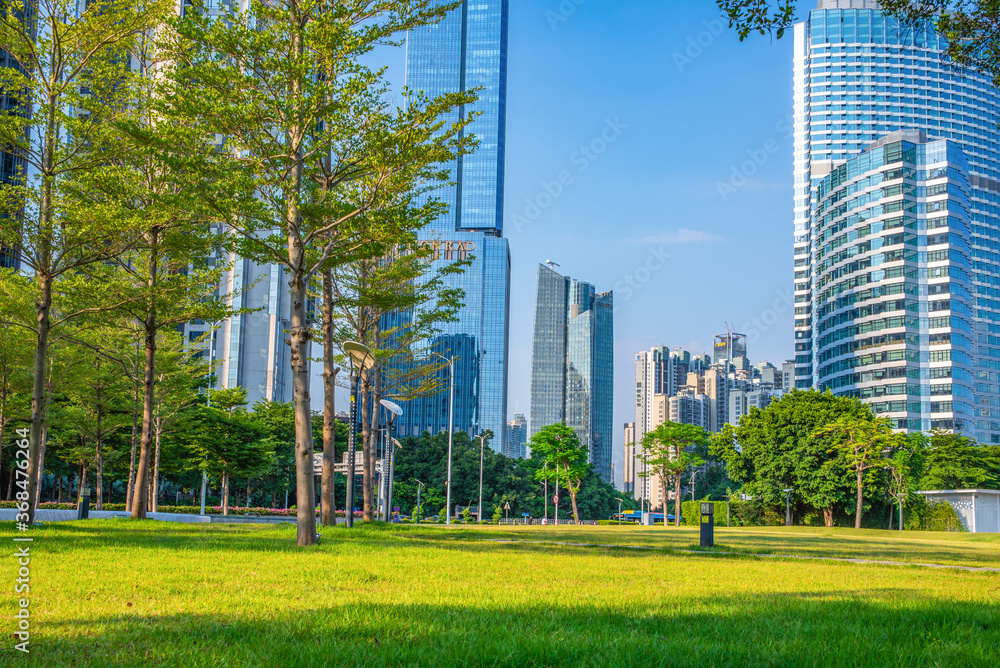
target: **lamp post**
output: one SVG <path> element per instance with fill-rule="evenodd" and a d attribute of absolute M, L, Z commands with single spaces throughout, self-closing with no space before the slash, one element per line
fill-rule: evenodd
<path fill-rule="evenodd" d="M 387 485 L 386 492 L 386 503 L 384 516 L 384 520 L 388 522 L 391 503 L 391 491 L 393 476 L 393 469 L 392 464 L 394 449 L 399 442 L 392 437 L 393 426 L 395 418 L 402 415 L 403 411 L 399 405 L 386 399 L 381 399 L 380 404 L 386 410 L 388 414 L 387 445 L 389 449 L 389 454 L 383 456 L 383 471 L 388 464 L 389 475 L 385 483 Z"/>
<path fill-rule="evenodd" d="M 450 526 L 451 514 L 452 463 L 453 424 L 454 410 L 454 357 L 449 359 L 439 353 L 433 352 L 430 355 L 438 357 L 446 361 L 449 365 L 450 376 L 449 411 L 448 452 L 446 490 L 446 524 Z"/>
<path fill-rule="evenodd" d="M 490 436 L 489 432 L 477 435 L 481 443 L 480 469 L 479 486 L 479 502 L 477 516 L 477 521 L 481 523 L 482 521 L 482 501 L 483 479 L 484 450 L 485 440 Z"/>
<path fill-rule="evenodd" d="M 422 487 L 427 486 L 419 480 L 415 480 L 418 485 L 418 495 L 416 513 L 416 523 L 419 523 L 420 519 L 421 501 L 421 491 Z"/>
<path fill-rule="evenodd" d="M 618 503 L 619 507 L 619 511 L 618 515 L 619 525 L 621 525 L 622 517 L 622 507 L 623 499 L 619 498 L 617 498 Z"/>
<path fill-rule="evenodd" d="M 207 469 L 203 466 L 202 475 L 200 499 L 201 510 L 200 514 L 203 516 L 206 515 L 205 506 L 206 508 L 207 476 Z M 215 330 L 212 329 L 209 347 L 209 370 L 210 374 L 214 372 L 214 358 Z M 210 407 L 211 403 L 210 393 L 212 389 L 211 386 L 206 394 L 206 406 Z"/>
<path fill-rule="evenodd" d="M 348 446 L 347 481 L 345 516 L 345 528 L 352 528 L 354 516 L 353 505 L 354 497 L 355 475 L 356 443 L 358 388 L 363 371 L 372 367 L 374 363 L 374 355 L 370 348 L 360 343 L 352 341 L 345 341 L 342 346 L 342 350 L 349 356 L 351 363 L 351 382 L 350 415 Z"/>
<path fill-rule="evenodd" d="M 698 471 L 697 469 L 693 469 L 691 477 L 691 485 L 692 501 L 696 501 L 695 494 L 695 477 Z"/>
<path fill-rule="evenodd" d="M 786 497 L 786 526 L 791 526 L 790 505 L 790 495 L 794 490 L 790 488 L 784 490 Z"/>
<path fill-rule="evenodd" d="M 391 448 L 389 460 L 388 494 L 387 508 L 389 508 L 391 513 L 393 495 L 394 473 L 394 459 L 396 450 L 402 447 L 399 441 L 394 438 L 390 438 L 390 444 Z"/>

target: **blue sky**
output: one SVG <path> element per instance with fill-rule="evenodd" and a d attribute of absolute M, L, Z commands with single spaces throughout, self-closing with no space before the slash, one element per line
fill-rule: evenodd
<path fill-rule="evenodd" d="M 615 469 L 620 481 L 622 424 L 633 419 L 633 353 L 661 344 L 707 353 L 728 320 L 750 337 L 750 360 L 780 362 L 792 356 L 792 138 L 792 35 L 778 41 L 758 37 L 741 44 L 725 26 L 713 0 L 512 0 L 510 12 L 505 212 L 505 236 L 509 239 L 512 259 L 509 388 L 509 412 L 529 412 L 531 341 L 537 264 L 551 258 L 563 273 L 594 284 L 598 290 L 615 289 Z M 402 54 L 385 54 L 393 79 L 402 79 Z"/>

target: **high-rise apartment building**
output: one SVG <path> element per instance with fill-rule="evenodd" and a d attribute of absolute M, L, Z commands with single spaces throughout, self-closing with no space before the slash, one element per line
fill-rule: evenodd
<path fill-rule="evenodd" d="M 997 118 L 1000 114 L 1000 95 L 989 79 L 975 72 L 956 70 L 944 57 L 945 40 L 930 27 L 902 28 L 872 0 L 823 0 L 794 31 L 795 387 L 831 387 L 835 392 L 862 397 L 905 429 L 951 428 L 985 442 L 1000 442 L 1000 352 L 989 344 L 1000 341 L 1000 304 L 993 297 L 1000 282 L 1000 209 Z"/>
<path fill-rule="evenodd" d="M 532 356 L 531 407 L 531 435 L 551 424 L 564 423 L 573 428 L 582 443 L 588 450 L 597 475 L 611 483 L 612 468 L 613 318 L 613 295 L 611 291 L 598 293 L 593 285 L 558 274 L 551 266 L 539 265 Z"/>
<path fill-rule="evenodd" d="M 436 24 L 418 28 L 406 36 L 406 86 L 430 97 L 478 89 L 478 101 L 455 111 L 446 121 L 457 121 L 475 112 L 480 114 L 463 132 L 473 134 L 479 142 L 476 151 L 445 165 L 453 182 L 430 193 L 448 205 L 450 210 L 419 233 L 420 242 L 440 250 L 432 270 L 461 257 L 471 259 L 471 265 L 460 275 L 447 278 L 447 284 L 465 290 L 464 304 L 456 322 L 444 324 L 442 334 L 425 345 L 455 361 L 455 395 L 454 428 L 473 435 L 489 429 L 494 433 L 493 447 L 500 451 L 506 443 L 510 256 L 507 241 L 502 237 L 508 20 L 508 0 L 467 0 Z M 449 408 L 448 369 L 441 376 L 443 391 L 436 395 L 408 401 L 396 424 L 399 435 L 418 435 L 426 430 L 435 433 L 448 428 Z"/>
<path fill-rule="evenodd" d="M 512 421 L 508 422 L 507 429 L 505 446 L 502 454 L 513 459 L 523 459 L 527 458 L 527 446 L 526 448 L 528 425 L 525 414 L 515 413 Z"/>
<path fill-rule="evenodd" d="M 635 423 L 631 422 L 624 425 L 624 429 L 623 475 L 621 491 L 626 492 L 635 492 L 636 477 L 635 472 L 636 443 L 635 438 Z"/>

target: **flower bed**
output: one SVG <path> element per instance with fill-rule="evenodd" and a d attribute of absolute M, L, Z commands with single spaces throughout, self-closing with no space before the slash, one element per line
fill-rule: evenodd
<path fill-rule="evenodd" d="M 266 516 L 296 516 L 297 511 L 294 507 L 290 509 L 258 507 L 243 507 L 229 506 L 228 515 L 241 516 L 253 515 Z M 183 506 L 159 505 L 156 511 L 165 513 L 200 514 L 200 506 Z M 37 508 L 47 510 L 76 510 L 77 503 L 43 502 Z M 125 511 L 127 506 L 123 503 L 105 503 L 102 509 L 108 511 Z M 221 505 L 206 506 L 206 514 L 222 515 L 223 510 Z M 14 501 L 1 501 L 0 508 L 16 508 L 19 503 Z M 337 516 L 345 516 L 345 510 L 337 509 Z M 355 511 L 354 514 L 357 518 L 362 516 L 362 511 Z M 318 507 L 315 511 L 318 515 L 320 511 Z M 91 505 L 91 510 L 95 509 L 94 505 Z"/>

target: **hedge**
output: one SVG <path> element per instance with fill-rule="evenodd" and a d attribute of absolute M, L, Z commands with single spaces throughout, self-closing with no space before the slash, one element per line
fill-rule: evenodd
<path fill-rule="evenodd" d="M 682 524 L 688 526 L 696 526 L 700 524 L 701 511 L 700 508 L 702 501 L 684 501 L 681 505 Z M 720 526 L 725 526 L 727 513 L 727 503 L 724 501 L 713 501 L 715 518 L 715 525 Z M 730 516 L 734 515 L 732 506 L 736 503 L 732 503 L 730 507 Z"/>

